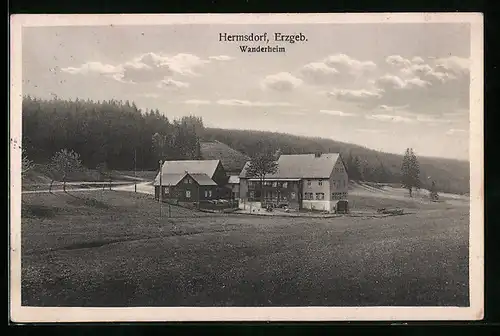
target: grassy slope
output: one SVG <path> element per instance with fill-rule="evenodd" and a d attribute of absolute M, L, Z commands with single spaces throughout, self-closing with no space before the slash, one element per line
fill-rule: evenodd
<path fill-rule="evenodd" d="M 28 171 L 26 175 L 22 180 L 23 186 L 38 185 L 45 185 L 51 183 L 51 179 L 43 172 L 42 165 L 36 164 L 32 169 Z M 68 176 L 68 182 L 75 181 L 85 181 L 89 182 L 96 181 L 108 181 L 109 177 L 104 178 L 94 169 L 88 169 L 84 168 L 82 171 L 76 172 Z M 112 181 L 133 181 L 134 171 L 112 171 L 110 176 L 111 176 Z M 136 178 L 147 180 L 153 180 L 157 173 L 157 171 L 136 171 L 135 174 Z"/>
<path fill-rule="evenodd" d="M 240 172 L 245 164 L 249 160 L 248 156 L 232 148 L 225 144 L 218 141 L 211 141 L 207 142 L 200 142 L 201 151 L 203 159 L 210 160 L 217 159 L 221 160 L 222 164 L 226 171 L 231 172 Z"/>
<path fill-rule="evenodd" d="M 366 161 L 370 166 L 377 167 L 381 162 L 391 175 L 396 176 L 400 174 L 402 155 L 393 154 L 380 152 L 360 146 L 328 139 L 316 138 L 271 132 L 243 130 L 232 130 L 212 128 L 206 128 L 204 137 L 208 140 L 218 140 L 247 155 L 253 156 L 251 151 L 258 147 L 259 142 L 266 143 L 272 147 L 279 148 L 285 153 L 311 153 L 315 151 L 332 152 L 340 152 L 346 157 L 350 154 L 359 156 L 362 161 Z M 428 176 L 437 181 L 438 187 L 443 191 L 458 193 L 467 193 L 469 189 L 469 162 L 440 158 L 418 157 L 421 168 L 421 176 L 424 184 Z"/>
<path fill-rule="evenodd" d="M 158 219 L 158 204 L 149 196 L 123 192 L 92 193 L 23 195 L 22 245 L 23 261 L 22 301 L 26 305 L 99 306 L 194 306 L 353 305 L 467 305 L 468 215 L 465 208 L 434 211 L 421 211 L 413 215 L 390 217 L 384 219 L 362 218 L 312 219 L 205 214 L 172 207 L 172 218 Z"/>

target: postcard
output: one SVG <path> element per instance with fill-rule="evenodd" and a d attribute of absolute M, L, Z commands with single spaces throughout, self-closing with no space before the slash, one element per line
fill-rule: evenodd
<path fill-rule="evenodd" d="M 479 320 L 483 318 L 484 277 L 483 272 L 483 16 L 479 13 L 315 13 L 307 14 L 16 15 L 11 17 L 10 192 L 10 315 L 13 322 L 302 321 L 368 321 Z"/>

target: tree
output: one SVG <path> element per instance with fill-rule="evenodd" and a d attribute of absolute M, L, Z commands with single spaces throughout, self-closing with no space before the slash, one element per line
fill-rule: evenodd
<path fill-rule="evenodd" d="M 21 174 L 23 178 L 27 172 L 33 168 L 33 161 L 30 160 L 27 155 L 25 149 L 22 149 L 22 165 Z"/>
<path fill-rule="evenodd" d="M 63 185 L 63 189 L 66 193 L 66 186 L 67 178 L 73 173 L 82 169 L 82 163 L 80 159 L 80 155 L 72 150 L 62 149 L 55 153 L 52 158 L 49 166 L 54 174 L 50 174 L 53 176 L 50 189 L 51 190 L 52 185 L 54 178 L 58 178 L 62 179 Z"/>
<path fill-rule="evenodd" d="M 416 156 L 411 148 L 407 148 L 404 155 L 401 167 L 402 179 L 402 183 L 404 188 L 408 189 L 410 197 L 412 197 L 412 192 L 413 188 L 420 188 L 421 185 L 420 180 L 420 169 L 417 157 Z"/>
<path fill-rule="evenodd" d="M 278 168 L 278 164 L 274 155 L 270 153 L 265 151 L 265 152 L 255 155 L 250 161 L 247 171 L 248 176 L 251 177 L 258 178 L 260 187 L 260 194 L 261 202 L 265 201 L 264 200 L 264 196 L 263 187 L 265 178 L 268 174 L 272 174 L 276 172 Z"/>
<path fill-rule="evenodd" d="M 165 158 L 164 157 L 167 149 L 168 141 L 167 136 L 163 134 L 157 133 L 155 133 L 152 137 L 152 145 L 158 159 L 164 160 Z"/>
<path fill-rule="evenodd" d="M 362 176 L 363 176 L 362 172 L 361 163 L 358 157 L 353 155 L 350 152 L 346 160 L 346 167 L 348 175 L 350 180 L 354 180 L 357 181 L 362 180 Z"/>

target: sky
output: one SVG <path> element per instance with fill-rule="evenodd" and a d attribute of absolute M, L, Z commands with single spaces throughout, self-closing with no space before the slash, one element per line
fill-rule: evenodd
<path fill-rule="evenodd" d="M 206 126 L 219 128 L 264 130 L 327 138 L 351 143 L 386 152 L 403 154 L 407 147 L 412 147 L 417 155 L 469 160 L 469 99 L 470 29 L 467 23 L 410 23 L 368 24 L 221 25 L 99 26 L 23 27 L 23 94 L 46 98 L 109 100 L 113 99 L 134 101 L 138 107 L 145 109 L 157 108 L 171 119 L 187 115 L 201 116 Z M 231 42 L 219 40 L 219 33 L 236 34 L 267 34 L 269 42 Z M 284 46 L 285 52 L 250 53 L 240 51 L 241 46 Z M 305 40 L 301 42 L 273 41 L 275 33 L 304 35 Z"/>

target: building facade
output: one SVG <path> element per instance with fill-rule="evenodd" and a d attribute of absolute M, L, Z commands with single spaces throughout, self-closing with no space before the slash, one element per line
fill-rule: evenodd
<path fill-rule="evenodd" d="M 240 207 L 245 208 L 271 205 L 278 207 L 286 207 L 298 210 L 306 209 L 326 211 L 333 211 L 338 200 L 348 200 L 348 177 L 345 165 L 340 155 L 336 153 L 320 154 L 281 155 L 278 160 L 278 168 L 277 172 L 266 177 L 263 182 L 246 174 L 249 163 L 245 166 L 240 175 Z"/>
<path fill-rule="evenodd" d="M 208 200 L 223 199 L 227 199 L 231 193 L 226 186 L 228 179 L 224 168 L 219 160 L 182 160 L 178 161 L 165 161 L 162 167 L 161 178 L 159 173 L 155 179 L 154 183 L 155 189 L 155 197 L 158 199 L 160 195 L 160 182 L 162 199 L 166 201 L 183 202 L 200 202 Z"/>

